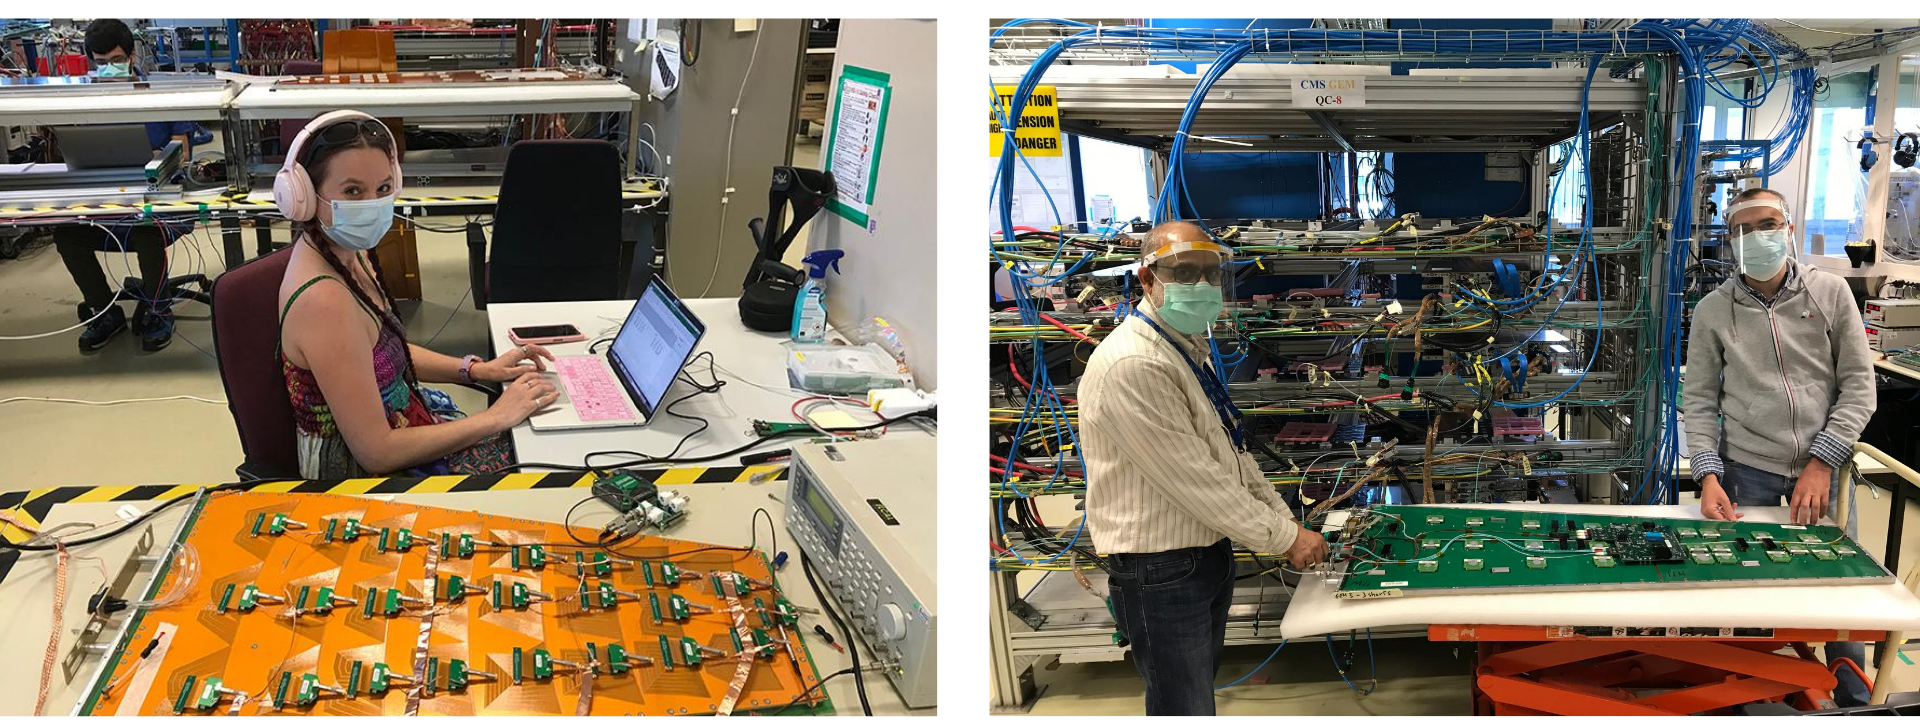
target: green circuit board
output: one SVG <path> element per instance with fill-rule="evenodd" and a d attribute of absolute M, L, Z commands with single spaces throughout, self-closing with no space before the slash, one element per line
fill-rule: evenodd
<path fill-rule="evenodd" d="M 1795 583 L 1846 580 L 1850 583 L 1891 578 L 1889 571 L 1838 528 L 1832 527 L 1479 508 L 1415 506 L 1380 506 L 1354 514 L 1342 530 L 1335 560 L 1346 565 L 1336 598 L 1351 599 L 1490 590 L 1534 591 L 1596 587 L 1619 589 Z"/>

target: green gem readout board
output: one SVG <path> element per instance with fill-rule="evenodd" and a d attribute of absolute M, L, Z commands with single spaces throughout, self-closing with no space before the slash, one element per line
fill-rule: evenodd
<path fill-rule="evenodd" d="M 1891 578 L 1891 573 L 1836 527 L 1516 510 L 1411 506 L 1380 506 L 1355 514 L 1343 530 L 1340 558 L 1348 564 L 1335 598 L 1352 599 L 1476 591 L 1536 591 L 1579 588 L 1631 589 L 1752 584 L 1852 583 Z"/>

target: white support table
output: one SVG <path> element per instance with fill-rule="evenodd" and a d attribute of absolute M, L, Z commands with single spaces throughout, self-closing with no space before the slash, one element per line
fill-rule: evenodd
<path fill-rule="evenodd" d="M 687 305 L 708 329 L 696 352 L 711 352 L 721 368 L 719 379 L 728 383 L 717 393 L 699 395 L 674 407 L 674 413 L 707 419 L 710 427 L 687 441 L 677 457 L 697 457 L 731 450 L 754 439 L 749 429 L 751 420 L 792 421 L 792 404 L 809 393 L 788 387 L 783 334 L 751 331 L 740 322 L 735 298 L 686 299 Z M 536 431 L 526 422 L 511 430 L 520 462 L 581 465 L 589 452 L 623 450 L 663 456 L 701 424 L 670 415 L 658 414 L 647 426 L 563 431 Z M 548 346 L 556 356 L 585 354 L 591 340 L 612 336 L 633 306 L 630 300 L 551 303 L 498 303 L 488 305 L 489 331 L 496 351 L 513 347 L 507 333 L 512 327 L 570 323 L 589 336 L 589 341 Z M 688 366 L 688 374 L 702 383 L 709 381 L 705 362 Z M 925 435 L 912 424 L 895 425 L 887 435 Z M 683 382 L 677 382 L 664 399 L 670 401 L 693 391 Z M 595 457 L 595 466 L 620 463 L 620 456 Z M 743 455 L 779 449 L 772 443 Z M 712 465 L 733 465 L 738 455 Z M 746 381 L 778 390 L 768 390 Z"/>
<path fill-rule="evenodd" d="M 36 693 L 41 654 L 45 650 L 51 619 L 54 561 L 51 554 L 28 554 L 0 582 L 0 615 L 8 625 L 0 628 L 0 658 L 9 673 L 0 679 L 0 716 L 28 715 Z M 798 606 L 818 608 L 820 604 L 799 569 L 797 547 L 785 528 L 782 504 L 767 497 L 769 493 L 786 500 L 786 484 L 729 483 L 668 486 L 688 496 L 692 503 L 687 519 L 667 534 L 675 538 L 738 546 L 750 542 L 749 520 L 753 509 L 764 507 L 773 515 L 781 549 L 790 552 L 792 561 L 778 576 L 784 595 Z M 501 490 L 471 493 L 417 493 L 377 496 L 371 498 L 559 522 L 586 489 L 546 489 L 542 490 Z M 87 620 L 86 599 L 101 586 L 101 570 L 84 557 L 101 557 L 110 576 L 117 576 L 143 533 L 137 530 L 108 541 L 75 549 L 69 572 L 69 588 L 60 656 L 63 660 L 76 640 L 73 630 Z M 92 659 L 70 676 L 56 668 L 45 715 L 65 715 L 71 711 L 100 660 Z M 824 616 L 806 615 L 799 629 L 822 675 L 849 667 L 851 659 L 810 633 L 815 622 L 834 630 Z M 119 523 L 113 513 L 122 503 L 65 503 L 54 507 L 44 523 L 49 527 L 75 521 Z M 869 699 L 876 715 L 937 715 L 937 709 L 908 710 L 882 675 L 870 674 L 867 679 Z M 852 676 L 840 676 L 824 685 L 839 715 L 856 715 L 861 712 Z M 182 503 L 140 526 L 162 540 L 177 530 L 188 506 Z M 614 514 L 605 506 L 585 506 L 573 521 L 578 526 L 601 526 Z M 157 504 L 151 501 L 130 504 L 144 511 Z M 871 661 L 872 654 L 863 647 L 863 662 Z"/>
<path fill-rule="evenodd" d="M 1920 630 L 1920 599 L 1894 580 L 1865 584 L 1771 586 L 1765 585 L 1713 588 L 1671 588 L 1640 590 L 1420 595 L 1370 600 L 1334 600 L 1334 587 L 1315 575 L 1303 578 L 1281 622 L 1282 636 L 1289 639 L 1362 629 L 1410 625 L 1441 625 L 1692 626 L 1878 630 Z M 1596 512 L 1608 515 L 1699 518 L 1697 506 L 1491 505 L 1462 503 L 1462 508 L 1541 512 Z M 1785 523 L 1787 511 L 1783 506 L 1748 509 L 1746 521 Z"/>

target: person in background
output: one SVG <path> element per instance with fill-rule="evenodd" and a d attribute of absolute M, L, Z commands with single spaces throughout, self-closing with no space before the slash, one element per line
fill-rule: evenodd
<path fill-rule="evenodd" d="M 333 480 L 405 472 L 414 475 L 495 473 L 514 464 L 507 431 L 558 398 L 558 390 L 539 373 L 553 356 L 539 345 L 522 345 L 492 360 L 454 358 L 407 342 L 404 328 L 379 280 L 369 254 L 390 229 L 401 181 L 394 140 L 382 123 L 360 112 L 338 111 L 317 117 L 294 140 L 273 188 L 278 209 L 295 224 L 296 236 L 280 290 L 280 359 L 294 413 L 300 476 L 314 480 Z M 464 416 L 431 402 L 421 383 L 477 382 L 506 383 L 496 403 L 477 415 Z"/>
<path fill-rule="evenodd" d="M 1872 358 L 1861 315 L 1846 281 L 1795 260 L 1796 239 L 1784 196 L 1766 188 L 1752 188 L 1733 197 L 1725 215 L 1740 272 L 1703 298 L 1694 310 L 1682 398 L 1693 476 L 1701 485 L 1701 512 L 1706 519 L 1732 521 L 1743 517 L 1737 507 L 1788 505 L 1792 523 L 1811 524 L 1832 513 L 1835 499 L 1848 493 L 1838 474 L 1852 458 L 1852 447 L 1877 408 Z M 1836 704 L 1847 707 L 1867 704 L 1868 689 L 1850 668 L 1837 670 Z M 1831 642 L 1825 649 L 1829 661 L 1844 657 L 1866 667 L 1863 642 Z"/>
<path fill-rule="evenodd" d="M 1139 272 L 1143 295 L 1134 313 L 1097 346 L 1078 389 L 1088 487 L 1085 514 L 1096 551 L 1108 560 L 1111 607 L 1119 632 L 1130 642 L 1135 665 L 1146 684 L 1146 715 L 1213 715 L 1215 710 L 1213 690 L 1235 578 L 1232 541 L 1259 553 L 1285 555 L 1290 567 L 1301 571 L 1325 559 L 1328 546 L 1323 536 L 1301 525 L 1251 455 L 1238 443 L 1244 434 L 1234 414 L 1215 405 L 1225 397 L 1225 386 L 1211 366 L 1207 333 L 1224 306 L 1222 283 L 1231 249 L 1210 241 L 1205 231 L 1192 223 L 1172 222 L 1149 231 Z"/>
<path fill-rule="evenodd" d="M 191 229 L 191 222 L 162 226 L 150 221 L 103 224 L 66 224 L 55 228 L 55 245 L 82 296 L 78 318 L 87 323 L 78 341 L 81 352 L 96 352 L 129 327 L 129 321 L 117 302 L 116 285 L 110 283 L 96 252 L 134 252 L 144 289 L 140 290 L 131 326 L 141 337 L 142 350 L 157 352 L 170 345 L 175 326 L 170 299 L 159 299 L 162 286 L 168 275 L 167 248 L 174 240 Z M 116 19 L 98 19 L 87 25 L 83 44 L 96 68 L 94 75 L 100 79 L 140 77 L 133 64 L 135 40 L 126 23 Z M 190 122 L 153 122 L 144 124 L 149 144 L 156 154 L 174 140 L 188 146 L 196 125 Z"/>

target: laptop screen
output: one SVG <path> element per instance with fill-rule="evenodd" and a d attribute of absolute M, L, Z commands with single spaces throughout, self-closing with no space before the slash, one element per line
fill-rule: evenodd
<path fill-rule="evenodd" d="M 664 282 L 655 278 L 636 302 L 611 345 L 609 360 L 645 415 L 650 417 L 661 405 L 676 376 L 693 352 L 704 332 L 704 326 L 668 288 Z"/>

